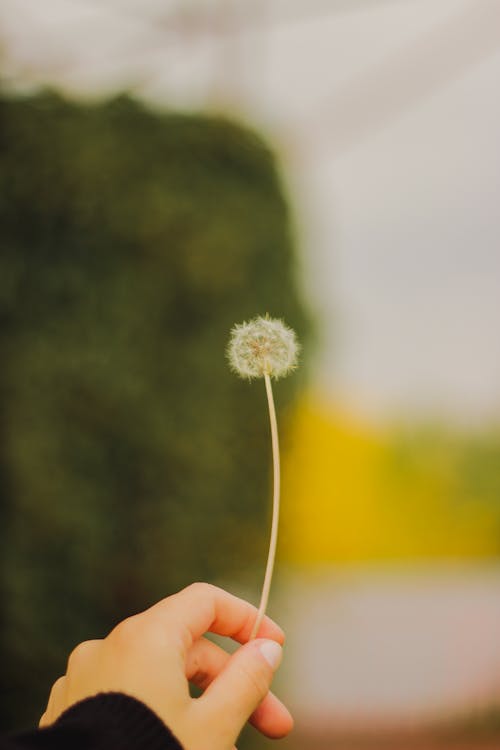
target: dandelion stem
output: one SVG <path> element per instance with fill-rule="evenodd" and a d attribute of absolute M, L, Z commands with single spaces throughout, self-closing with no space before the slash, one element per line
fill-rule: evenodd
<path fill-rule="evenodd" d="M 280 462 L 278 432 L 276 414 L 273 396 L 271 381 L 269 374 L 265 372 L 264 376 L 268 405 L 271 432 L 273 463 L 273 505 L 270 544 L 264 580 L 258 612 L 252 631 L 250 638 L 251 640 L 255 638 L 258 632 L 266 611 L 269 595 L 275 559 L 277 542 L 279 517 L 280 495 Z"/>

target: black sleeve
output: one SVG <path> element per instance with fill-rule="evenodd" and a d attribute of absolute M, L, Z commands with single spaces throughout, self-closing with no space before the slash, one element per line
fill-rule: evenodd
<path fill-rule="evenodd" d="M 120 693 L 103 693 L 77 703 L 64 712 L 54 724 L 48 727 L 24 732 L 0 739 L 0 750 L 184 750 L 180 744 L 159 717 L 140 701 Z"/>

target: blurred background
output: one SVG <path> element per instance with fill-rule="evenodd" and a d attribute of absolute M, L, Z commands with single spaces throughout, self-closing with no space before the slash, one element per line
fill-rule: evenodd
<path fill-rule="evenodd" d="M 0 635 L 2 728 L 30 725 L 42 712 L 50 684 L 63 672 L 67 654 L 79 641 L 104 635 L 118 620 L 197 579 L 209 580 L 257 600 L 266 556 L 269 522 L 269 441 L 263 389 L 234 379 L 225 364 L 225 345 L 232 324 L 269 311 L 295 328 L 304 345 L 301 369 L 276 387 L 283 450 L 284 478 L 279 556 L 270 612 L 286 627 L 289 642 L 276 689 L 296 714 L 296 731 L 280 744 L 290 750 L 340 748 L 491 750 L 500 746 L 500 226 L 500 4 L 495 0 L 80 0 L 4 0 L 0 7 Z M 249 729 L 239 743 L 240 750 L 272 746 Z"/>

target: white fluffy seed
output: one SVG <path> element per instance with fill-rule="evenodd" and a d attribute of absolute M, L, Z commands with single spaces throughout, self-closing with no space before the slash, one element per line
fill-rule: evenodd
<path fill-rule="evenodd" d="M 285 376 L 297 366 L 299 347 L 294 330 L 288 327 L 280 320 L 259 316 L 247 322 L 235 325 L 232 329 L 227 354 L 231 369 L 243 378 L 249 378 L 262 377 L 266 374 L 276 379 Z"/>

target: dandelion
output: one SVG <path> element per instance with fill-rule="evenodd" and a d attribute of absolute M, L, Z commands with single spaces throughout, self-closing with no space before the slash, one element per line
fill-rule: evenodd
<path fill-rule="evenodd" d="M 277 379 L 286 375 L 296 368 L 299 350 L 299 346 L 294 332 L 281 321 L 267 316 L 255 318 L 248 322 L 235 325 L 232 330 L 227 355 L 231 369 L 241 377 L 249 379 L 263 376 L 265 383 L 270 422 L 273 460 L 273 507 L 270 544 L 264 580 L 258 612 L 251 634 L 251 639 L 256 637 L 267 608 L 276 552 L 279 516 L 280 494 L 280 465 L 278 433 L 276 415 L 271 382 L 271 378 Z"/>

